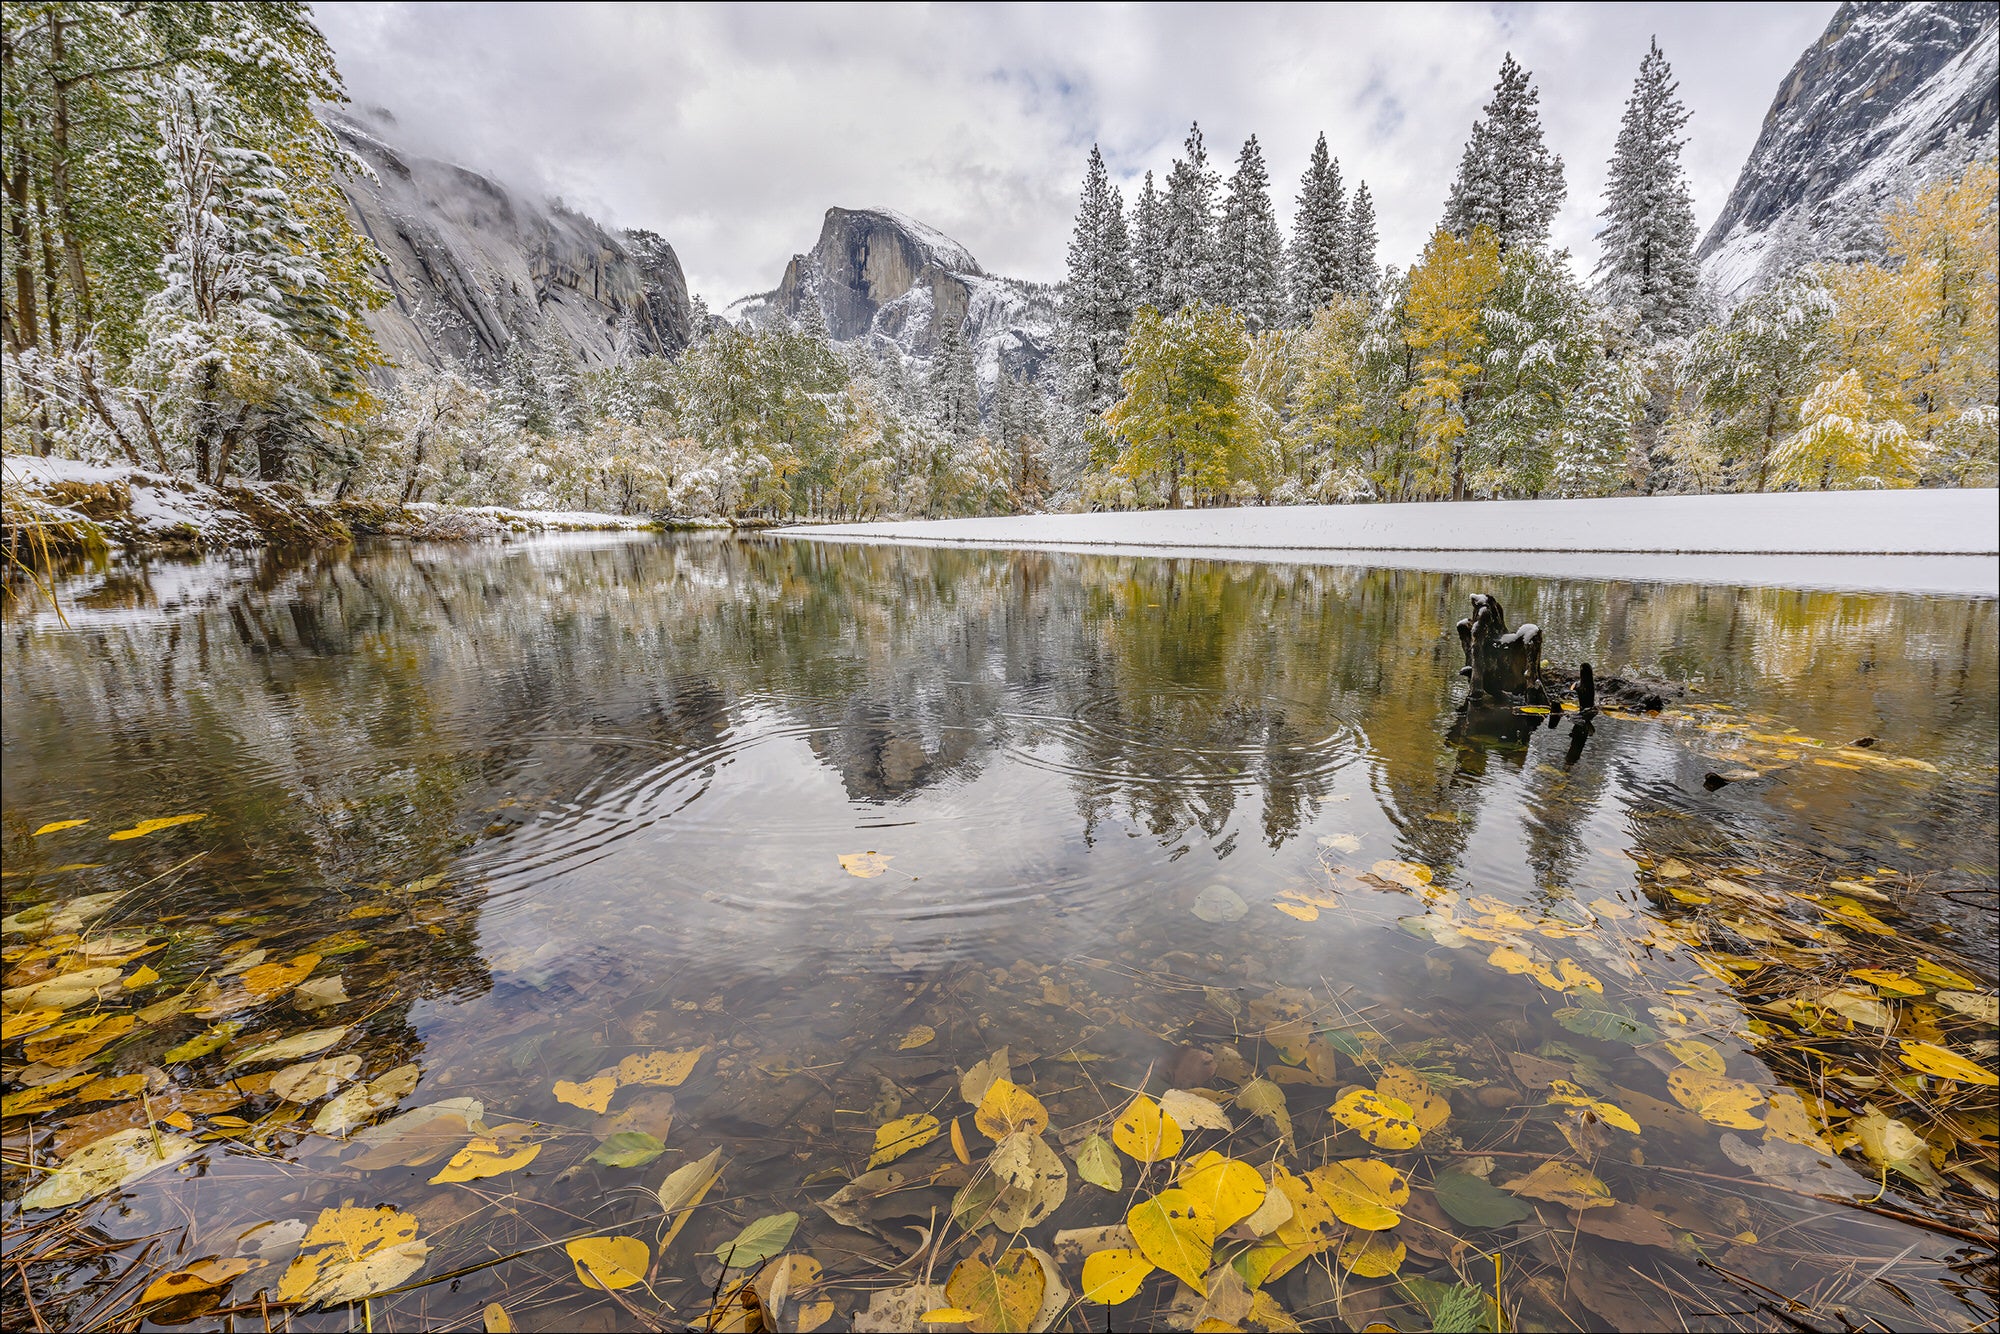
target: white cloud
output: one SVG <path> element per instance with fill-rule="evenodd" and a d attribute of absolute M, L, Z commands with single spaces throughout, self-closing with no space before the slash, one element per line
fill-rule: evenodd
<path fill-rule="evenodd" d="M 1782 77 L 1835 9 L 1821 4 L 1186 6 L 752 6 L 328 3 L 314 5 L 357 103 L 390 109 L 411 146 L 546 191 L 618 225 L 652 227 L 673 242 L 694 287 L 717 304 L 775 284 L 789 255 L 813 243 L 825 207 L 883 205 L 920 217 L 961 240 L 993 271 L 1042 280 L 1058 279 L 1088 145 L 1098 141 L 1130 194 L 1147 168 L 1163 178 L 1192 118 L 1201 121 L 1213 164 L 1226 175 L 1248 133 L 1262 142 L 1283 220 L 1315 135 L 1324 129 L 1350 183 L 1366 178 L 1376 198 L 1385 262 L 1408 263 L 1436 222 L 1465 137 L 1508 49 L 1533 72 L 1551 145 L 1566 158 L 1570 195 L 1557 235 L 1588 266 L 1602 181 L 1622 107 L 1649 36 L 1658 34 L 1693 114 L 1687 158 L 1701 223 L 1717 214 Z"/>

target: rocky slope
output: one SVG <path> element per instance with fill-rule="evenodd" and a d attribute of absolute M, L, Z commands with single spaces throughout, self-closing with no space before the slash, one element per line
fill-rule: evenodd
<path fill-rule="evenodd" d="M 512 341 L 558 339 L 570 345 L 581 365 L 603 364 L 624 352 L 669 354 L 688 343 L 691 313 L 685 278 L 671 246 L 651 232 L 612 233 L 586 216 L 520 195 L 487 176 L 393 147 L 394 124 L 385 116 L 341 111 L 327 114 L 342 144 L 371 168 L 375 179 L 354 175 L 344 185 L 351 211 L 387 261 L 377 275 L 394 297 L 368 321 L 391 362 L 404 369 L 453 363 L 477 369 L 493 366 Z"/>
<path fill-rule="evenodd" d="M 744 298 L 728 307 L 735 319 L 799 318 L 808 301 L 818 300 L 832 338 L 838 342 L 867 341 L 875 350 L 926 365 L 937 350 L 940 320 L 959 321 L 974 349 L 981 391 L 989 394 L 1001 371 L 1033 381 L 1053 373 L 1056 321 L 1055 296 L 1050 287 L 989 274 L 964 246 L 932 228 L 888 209 L 833 208 L 826 211 L 818 241 L 810 252 L 793 256 L 776 290 Z"/>
<path fill-rule="evenodd" d="M 1705 274 L 1725 300 L 1747 295 L 1772 275 L 1801 261 L 1867 251 L 1872 244 L 1873 220 L 1887 202 L 1993 148 L 2000 8 L 1986 0 L 1925 3 L 1844 3 L 1820 38 L 1801 55 L 1766 115 L 1762 131 L 1722 212 L 1698 250 Z"/>

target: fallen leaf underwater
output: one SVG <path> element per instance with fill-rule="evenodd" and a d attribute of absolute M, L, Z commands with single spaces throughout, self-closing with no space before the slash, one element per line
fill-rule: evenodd
<path fill-rule="evenodd" d="M 1802 1293 L 1814 1320 L 1973 1329 L 1993 1314 L 1992 1276 L 1976 1263 L 2000 1177 L 1991 966 L 1927 916 L 1913 849 L 1773 839 L 1721 808 L 1755 783 L 1702 791 L 1700 772 L 1798 765 L 1800 800 L 1923 802 L 1939 781 L 1884 742 L 1861 752 L 1743 708 L 1695 707 L 1600 721 L 1585 763 L 1561 769 L 1562 743 L 1443 742 L 1429 712 L 1378 720 L 1392 820 L 1373 816 L 1357 767 L 1312 778 L 1291 815 L 1224 810 L 1256 767 L 1307 766 L 1337 726 L 1298 702 L 1250 714 L 1234 682 L 1133 693 L 1072 719 L 1021 708 L 1006 741 L 1104 848 L 1087 876 L 1059 858 L 982 900 L 997 877 L 894 818 L 921 811 L 918 758 L 886 748 L 850 781 L 889 826 L 827 829 L 789 810 L 770 817 L 768 846 L 710 836 L 684 861 L 592 862 L 652 752 L 579 733 L 544 743 L 570 767 L 489 795 L 475 765 L 425 774 L 386 761 L 351 800 L 357 823 L 406 802 L 474 812 L 332 884 L 290 873 L 236 804 L 216 798 L 12 805 L 5 936 L 7 1327 L 82 1317 L 239 1329 L 268 1313 L 299 1328 L 818 1328 L 971 1330 L 1630 1327 Z M 1628 793 L 1614 820 L 1586 820 L 1588 805 L 1649 747 L 1685 760 L 1697 779 L 1679 794 Z M 1473 804 L 1474 779 L 1539 801 L 1523 836 L 1539 861 L 1501 870 L 1480 848 L 1511 809 Z M 693 704 L 675 800 L 731 778 Z M 952 808 L 1005 851 L 1007 812 Z M 794 932 L 848 966 L 799 968 Z M 538 857 L 571 868 L 560 892 L 537 891 Z M 1568 820 L 1586 832 L 1559 848 L 1541 829 Z M 1236 834 L 1231 856 L 1175 858 Z M 1841 1286 L 1857 1264 L 1896 1285 Z M 1123 748 L 1089 749 L 1115 721 Z"/>

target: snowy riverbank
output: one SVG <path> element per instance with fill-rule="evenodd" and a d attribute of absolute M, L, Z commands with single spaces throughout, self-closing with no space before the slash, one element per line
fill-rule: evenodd
<path fill-rule="evenodd" d="M 778 530 L 783 535 L 823 540 L 1070 550 L 1108 554 L 1188 555 L 1216 559 L 1352 564 L 1492 574 L 1903 591 L 1995 597 L 2000 587 L 2000 491 L 1980 489 L 1883 491 L 1155 511 L 812 526 Z"/>

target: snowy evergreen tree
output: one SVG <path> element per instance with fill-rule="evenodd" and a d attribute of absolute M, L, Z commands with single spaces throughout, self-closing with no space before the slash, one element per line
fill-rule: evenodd
<path fill-rule="evenodd" d="M 938 350 L 932 364 L 928 385 L 931 413 L 939 428 L 952 440 L 962 443 L 968 442 L 977 435 L 980 425 L 979 402 L 972 350 L 964 340 L 960 322 L 939 314 Z"/>
<path fill-rule="evenodd" d="M 1254 134 L 1243 144 L 1235 173 L 1230 179 L 1218 236 L 1218 293 L 1222 302 L 1242 315 L 1250 335 L 1279 325 L 1284 307 L 1282 291 L 1282 241 L 1269 192 L 1269 176 L 1258 140 Z"/>
<path fill-rule="evenodd" d="M 1373 305 L 1378 295 L 1380 282 L 1376 254 L 1378 239 L 1372 197 L 1366 182 L 1361 182 L 1354 194 L 1345 229 L 1345 250 L 1341 267 L 1344 294 Z"/>
<path fill-rule="evenodd" d="M 1123 336 L 1133 313 L 1131 257 L 1120 194 L 1110 180 L 1099 148 L 1093 147 L 1067 257 L 1067 279 L 1062 298 L 1064 377 L 1073 405 L 1080 411 L 1097 414 L 1117 399 Z"/>
<path fill-rule="evenodd" d="M 1481 226 L 1490 231 L 1504 252 L 1518 247 L 1544 244 L 1566 193 L 1561 157 L 1547 150 L 1537 109 L 1540 93 L 1530 85 L 1529 74 L 1508 53 L 1503 61 L 1493 97 L 1484 110 L 1484 119 L 1475 122 L 1446 205 L 1444 225 L 1462 239 Z"/>
<path fill-rule="evenodd" d="M 1188 304 L 1199 301 L 1220 304 L 1222 298 L 1216 220 L 1216 194 L 1219 184 L 1219 174 L 1209 169 L 1199 123 L 1192 125 L 1184 145 L 1185 157 L 1175 160 L 1170 172 L 1162 212 L 1161 313 L 1171 313 Z"/>
<path fill-rule="evenodd" d="M 1289 289 L 1293 319 L 1302 326 L 1310 323 L 1315 312 L 1349 289 L 1348 261 L 1351 244 L 1346 203 L 1338 162 L 1330 157 L 1324 132 L 1318 138 L 1297 196 L 1292 238 Z"/>
<path fill-rule="evenodd" d="M 1644 58 L 1625 110 L 1606 186 L 1601 256 L 1595 270 L 1609 303 L 1633 310 L 1641 336 L 1649 341 L 1683 336 L 1698 324 L 1699 272 L 1693 252 L 1698 239 L 1685 169 L 1679 160 L 1689 113 L 1679 99 L 1670 66 L 1655 40 Z"/>
<path fill-rule="evenodd" d="M 1134 215 L 1130 233 L 1132 249 L 1133 283 L 1133 306 L 1151 305 L 1158 309 L 1163 299 L 1164 241 L 1163 200 L 1155 186 L 1153 174 L 1148 170 L 1141 190 L 1134 202 Z"/>

